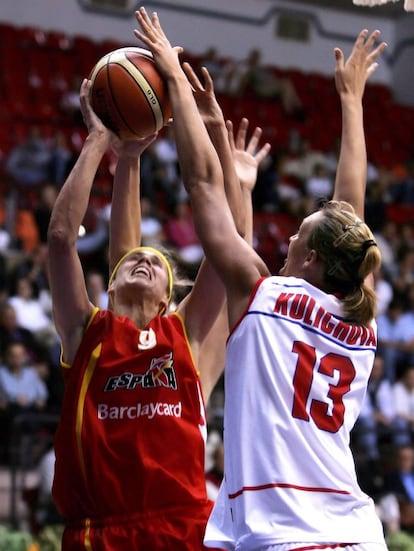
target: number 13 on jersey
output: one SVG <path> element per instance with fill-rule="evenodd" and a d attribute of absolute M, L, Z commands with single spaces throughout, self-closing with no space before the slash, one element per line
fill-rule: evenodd
<path fill-rule="evenodd" d="M 344 419 L 345 406 L 343 402 L 344 395 L 349 391 L 356 372 L 353 364 L 349 357 L 334 353 L 325 354 L 318 362 L 315 348 L 303 342 L 295 341 L 292 350 L 297 356 L 297 360 L 295 372 L 293 379 L 294 395 L 292 413 L 293 417 L 307 421 L 312 418 L 318 428 L 332 433 L 337 432 L 343 423 Z M 336 370 L 339 376 L 336 384 L 330 384 L 326 396 L 326 401 L 313 399 L 308 403 L 314 377 L 319 375 L 333 376 Z M 332 403 L 332 413 L 328 413 Z"/>

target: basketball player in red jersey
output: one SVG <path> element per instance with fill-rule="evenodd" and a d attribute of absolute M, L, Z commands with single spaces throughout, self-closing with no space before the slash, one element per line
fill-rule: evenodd
<path fill-rule="evenodd" d="M 111 218 L 110 263 L 112 271 L 109 287 L 111 310 L 99 311 L 88 300 L 81 264 L 76 249 L 77 232 L 86 210 L 96 170 L 114 138 L 92 111 L 88 98 L 90 82 L 84 81 L 81 90 L 81 104 L 88 135 L 76 164 L 61 190 L 53 211 L 49 228 L 49 266 L 54 319 L 62 341 L 62 361 L 65 389 L 61 418 L 55 440 L 56 462 L 53 495 L 58 508 L 67 521 L 62 544 L 62 550 L 122 551 L 201 550 L 205 526 L 212 505 L 207 501 L 204 474 L 204 447 L 206 428 L 204 405 L 223 367 L 222 357 L 227 336 L 223 286 L 208 263 L 203 263 L 192 290 L 172 315 L 166 315 L 174 286 L 174 271 L 165 254 L 152 248 L 140 247 L 139 210 L 139 156 L 155 137 L 123 144 L 118 149 L 119 158 L 115 174 Z M 225 187 L 238 220 L 240 184 L 234 169 L 236 165 L 242 182 L 252 187 L 260 160 L 267 154 L 268 146 L 258 149 L 259 128 L 245 147 L 246 120 L 242 124 L 236 142 L 230 140 L 206 73 L 206 90 L 192 80 L 206 126 L 197 143 L 188 146 L 194 150 L 190 157 L 179 152 L 184 178 L 215 180 Z M 180 84 L 192 90 L 183 72 L 184 80 Z"/>
<path fill-rule="evenodd" d="M 205 544 L 241 551 L 284 551 L 339 548 L 376 551 L 386 551 L 382 527 L 373 502 L 359 487 L 349 443 L 349 435 L 360 410 L 374 358 L 376 345 L 375 296 L 373 289 L 373 273 L 380 265 L 381 257 L 371 231 L 363 221 L 366 178 L 366 152 L 363 125 L 362 99 L 366 81 L 376 67 L 376 61 L 386 44 L 375 45 L 380 33 L 360 32 L 346 64 L 341 49 L 335 49 L 336 63 L 335 81 L 342 108 L 342 142 L 333 198 L 323 208 L 304 219 L 297 234 L 291 237 L 286 261 L 278 276 L 271 276 L 262 260 L 238 235 L 222 189 L 215 181 L 186 180 L 196 227 L 208 257 L 221 275 L 226 286 L 231 333 L 228 339 L 225 372 L 225 404 L 224 427 L 225 466 L 224 480 L 206 531 Z M 184 147 L 189 131 L 198 136 L 204 129 L 188 90 L 179 86 L 181 70 L 155 13 L 150 18 L 142 7 L 136 15 L 143 32 L 136 33 L 151 50 L 158 67 L 168 82 L 174 117 L 180 117 L 181 124 L 176 133 L 177 147 Z"/>

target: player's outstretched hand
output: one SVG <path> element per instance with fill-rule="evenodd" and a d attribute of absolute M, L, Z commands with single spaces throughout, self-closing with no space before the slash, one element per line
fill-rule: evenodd
<path fill-rule="evenodd" d="M 150 18 L 144 7 L 140 7 L 135 13 L 136 19 L 142 30 L 134 29 L 135 36 L 144 43 L 147 48 L 152 52 L 156 65 L 163 76 L 167 79 L 178 72 L 181 73 L 182 71 L 178 56 L 184 50 L 180 47 L 172 47 L 161 26 L 157 13 L 153 12 Z"/>
<path fill-rule="evenodd" d="M 215 95 L 213 80 L 206 67 L 201 67 L 201 73 L 204 83 L 202 83 L 200 79 L 192 67 L 188 62 L 184 62 L 182 67 L 193 90 L 193 94 L 197 105 L 198 110 L 204 122 L 207 126 L 212 123 L 219 122 L 224 123 L 223 113 Z"/>
<path fill-rule="evenodd" d="M 260 164 L 270 152 L 271 147 L 269 143 L 260 144 L 260 139 L 262 135 L 262 128 L 256 126 L 249 140 L 247 142 L 247 134 L 249 123 L 248 118 L 243 118 L 240 123 L 236 136 L 234 136 L 233 123 L 227 120 L 226 124 L 235 167 L 240 183 L 246 189 L 252 191 L 256 183 L 258 170 Z"/>
<path fill-rule="evenodd" d="M 334 53 L 336 61 L 335 76 L 336 87 L 339 95 L 354 95 L 362 99 L 366 81 L 378 66 L 377 60 L 387 45 L 384 41 L 377 46 L 375 46 L 377 40 L 381 34 L 379 30 L 375 30 L 369 35 L 368 30 L 364 29 L 359 34 L 355 42 L 350 55 L 346 61 L 344 61 L 344 54 L 340 48 L 335 48 Z"/>
<path fill-rule="evenodd" d="M 90 98 L 91 81 L 85 78 L 81 84 L 80 95 L 80 106 L 84 122 L 89 134 L 94 134 L 99 136 L 102 140 L 106 140 L 108 147 L 118 139 L 113 132 L 106 128 L 100 119 L 95 113 L 91 105 Z"/>

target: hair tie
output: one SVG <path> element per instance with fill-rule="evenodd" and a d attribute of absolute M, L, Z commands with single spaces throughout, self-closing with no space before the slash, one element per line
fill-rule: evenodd
<path fill-rule="evenodd" d="M 377 247 L 377 243 L 373 240 L 371 239 L 367 239 L 369 240 L 364 241 L 362 245 L 361 246 L 361 253 L 364 257 L 366 252 L 370 247 L 375 246 Z"/>

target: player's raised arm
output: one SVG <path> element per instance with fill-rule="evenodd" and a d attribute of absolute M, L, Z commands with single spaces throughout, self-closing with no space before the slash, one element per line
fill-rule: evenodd
<path fill-rule="evenodd" d="M 341 147 L 335 184 L 334 199 L 348 201 L 355 209 L 359 217 L 363 219 L 365 198 L 367 159 L 363 119 L 363 108 L 362 101 L 367 80 L 378 66 L 377 59 L 385 48 L 387 43 L 383 42 L 376 46 L 376 42 L 380 35 L 380 31 L 376 30 L 369 35 L 368 30 L 364 29 L 360 33 L 355 42 L 351 54 L 345 62 L 342 50 L 338 48 L 334 50 L 336 61 L 335 78 L 336 88 L 340 98 L 342 114 L 342 126 Z"/>
<path fill-rule="evenodd" d="M 211 141 L 218 155 L 223 175 L 225 192 L 229 206 L 232 212 L 236 227 L 241 236 L 245 236 L 245 211 L 242 198 L 242 193 L 241 188 L 233 159 L 227 128 L 221 107 L 218 102 L 214 90 L 214 83 L 206 67 L 201 68 L 202 83 L 189 63 L 183 63 L 183 69 L 192 87 L 194 98 L 196 102 L 198 110 L 204 123 Z"/>
<path fill-rule="evenodd" d="M 116 144 L 115 149 L 117 160 L 113 184 L 110 223 L 109 254 L 109 273 L 111 274 L 115 266 L 122 257 L 132 249 L 141 245 L 141 219 L 140 196 L 140 159 L 143 152 L 155 139 L 156 135 L 154 134 L 145 138 L 134 140 L 121 141 Z"/>
<path fill-rule="evenodd" d="M 199 113 L 189 84 L 178 60 L 178 50 L 170 46 L 155 13 L 150 18 L 143 7 L 135 14 L 143 32 L 136 31 L 136 35 L 151 49 L 157 66 L 166 79 L 172 104 L 173 117 L 175 121 L 175 133 L 183 181 L 190 196 L 196 228 L 207 256 L 222 277 L 229 292 L 238 296 L 243 296 L 247 302 L 252 287 L 262 273 L 268 273 L 264 263 L 238 233 L 225 194 L 220 163 Z M 243 261 L 250 256 L 253 260 L 247 264 Z M 211 290 L 205 290 L 211 299 Z"/>
<path fill-rule="evenodd" d="M 76 245 L 79 229 L 86 212 L 92 187 L 98 167 L 111 142 L 111 134 L 94 114 L 88 100 L 90 83 L 85 79 L 82 84 L 80 95 L 82 112 L 88 130 L 88 134 L 78 158 L 72 170 L 59 193 L 52 211 L 48 233 L 48 264 L 53 310 L 53 319 L 62 341 L 64 362 L 71 363 L 81 340 L 85 326 L 93 309 L 87 294 L 82 267 L 77 251 Z"/>
<path fill-rule="evenodd" d="M 263 132 L 261 127 L 255 127 L 248 140 L 247 135 L 250 121 L 246 118 L 242 118 L 236 134 L 234 136 L 233 123 L 229 119 L 226 124 L 229 142 L 233 160 L 234 167 L 239 181 L 242 195 L 242 202 L 244 206 L 244 238 L 251 246 L 253 242 L 253 214 L 252 193 L 257 181 L 257 176 L 259 167 L 262 162 L 269 153 L 271 148 L 268 142 L 260 144 Z"/>

